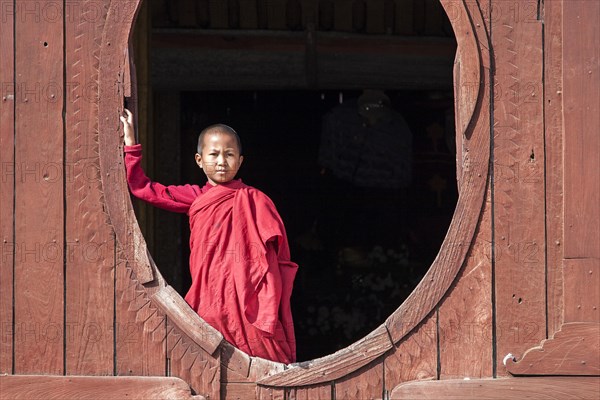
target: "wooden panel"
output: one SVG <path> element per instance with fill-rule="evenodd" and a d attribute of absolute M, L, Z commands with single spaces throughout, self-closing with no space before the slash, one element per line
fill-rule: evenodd
<path fill-rule="evenodd" d="M 369 365 L 364 367 L 359 370 L 347 375 L 342 379 L 336 381 L 334 389 L 335 393 L 335 398 L 339 400 L 349 400 L 360 399 L 369 400 L 382 398 L 384 387 L 384 368 L 382 359 L 377 359 Z"/>
<path fill-rule="evenodd" d="M 256 391 L 256 400 L 285 400 L 285 393 L 284 389 L 272 388 L 257 386 Z"/>
<path fill-rule="evenodd" d="M 530 398 L 551 400 L 586 399 L 596 399 L 600 394 L 600 378 L 574 377 L 536 377 L 532 378 L 487 379 L 467 380 L 456 380 L 417 382 L 401 385 L 393 391 L 391 399 L 412 399 L 416 400 L 425 399 L 469 400 L 510 399 Z"/>
<path fill-rule="evenodd" d="M 494 222 L 494 241 L 497 354 L 498 375 L 506 374 L 501 363 L 503 357 L 509 353 L 520 356 L 526 349 L 546 338 L 545 265 L 544 153 L 544 143 L 542 89 L 541 85 L 543 70 L 541 22 L 536 19 L 537 2 L 529 1 L 517 4 L 503 1 L 496 1 L 491 3 L 498 13 L 492 24 L 492 43 L 494 50 L 496 73 L 494 77 L 494 178 L 493 182 Z"/>
<path fill-rule="evenodd" d="M 64 203 L 63 192 L 65 176 L 63 153 L 63 63 L 63 14 L 62 3 L 47 1 L 32 2 L 24 0 L 17 3 L 15 26 L 15 68 L 17 93 L 15 123 L 16 134 L 15 141 L 16 148 L 15 163 L 20 172 L 16 181 L 15 200 L 15 240 L 17 251 L 15 265 L 14 307 L 16 330 L 14 371 L 19 374 L 30 373 L 63 374 L 64 276 L 63 272 L 64 240 Z M 43 18 L 41 9 L 55 11 L 54 18 Z"/>
<path fill-rule="evenodd" d="M 437 313 L 433 312 L 425 321 L 406 337 L 399 342 L 392 352 L 389 352 L 384 359 L 385 375 L 385 389 L 388 395 L 390 391 L 400 383 L 415 380 L 422 380 L 437 379 L 438 375 L 438 350 Z"/>
<path fill-rule="evenodd" d="M 600 95 L 600 66 L 598 62 L 600 58 L 600 28 L 597 17 L 600 13 L 600 2 L 583 0 L 563 2 L 563 76 L 564 136 L 564 205 L 565 211 L 564 258 L 591 258 L 600 259 L 600 209 L 598 200 L 600 196 L 600 157 L 600 136 L 597 131 L 600 124 Z"/>
<path fill-rule="evenodd" d="M 317 386 L 312 386 L 288 389 L 286 392 L 286 400 L 330 400 L 334 399 L 334 388 L 332 384 L 327 384 L 323 385 Z"/>
<path fill-rule="evenodd" d="M 271 0 L 266 2 L 267 12 L 267 19 L 268 29 L 281 30 L 287 29 L 286 22 L 286 4 L 287 0 Z"/>
<path fill-rule="evenodd" d="M 97 399 L 114 400 L 129 399 L 134 400 L 161 399 L 191 399 L 201 400 L 201 396 L 193 396 L 188 385 L 183 381 L 177 378 L 167 377 L 95 377 L 73 376 L 69 377 L 55 376 L 0 376 L 0 385 L 2 389 L 2 397 L 17 400 L 38 400 L 83 399 Z"/>
<path fill-rule="evenodd" d="M 255 383 L 241 383 L 232 382 L 228 383 L 221 383 L 221 398 L 229 400 L 254 400 L 257 396 L 257 388 Z"/>
<path fill-rule="evenodd" d="M 1 84 L 0 95 L 0 164 L 1 171 L 0 180 L 0 237 L 2 249 L 0 257 L 0 374 L 11 373 L 13 368 L 12 360 L 13 354 L 13 286 L 14 260 L 15 250 L 13 233 L 14 223 L 14 194 L 15 184 L 14 141 L 15 135 L 14 116 L 15 109 L 14 44 L 14 16 L 7 15 L 0 25 L 0 80 Z"/>
<path fill-rule="evenodd" d="M 352 16 L 353 8 L 353 0 L 335 0 L 334 30 L 339 31 L 345 31 L 349 32 L 353 30 L 352 22 L 353 14 Z"/>
<path fill-rule="evenodd" d="M 193 27 L 197 26 L 196 13 L 196 0 L 177 0 L 177 9 L 178 13 L 177 18 L 178 22 L 178 26 L 183 28 L 188 27 Z M 147 6 L 142 5 L 142 9 Z"/>
<path fill-rule="evenodd" d="M 413 23 L 414 20 L 413 15 L 413 0 L 395 0 L 395 20 L 394 33 L 401 35 L 410 35 L 414 34 Z"/>
<path fill-rule="evenodd" d="M 596 259 L 567 259 L 563 260 L 564 284 L 564 322 L 600 322 L 600 260 Z"/>
<path fill-rule="evenodd" d="M 385 0 L 370 0 L 366 2 L 367 9 L 366 10 L 366 29 L 367 33 L 372 34 L 384 34 L 385 19 L 384 8 Z"/>
<path fill-rule="evenodd" d="M 540 345 L 530 349 L 516 362 L 511 358 L 507 360 L 507 370 L 514 375 L 586 375 L 595 376 L 600 375 L 600 330 L 600 323 L 594 322 L 592 323 L 569 323 L 562 325 L 561 330 L 557 332 L 553 338 L 545 340 Z"/>
<path fill-rule="evenodd" d="M 114 343 L 113 337 L 114 301 L 114 243 L 112 231 L 106 222 L 106 217 L 99 209 L 103 196 L 99 172 L 97 107 L 98 85 L 98 63 L 100 48 L 99 38 L 105 21 L 99 14 L 92 19 L 81 11 L 93 9 L 96 2 L 82 2 L 81 7 L 67 7 L 65 16 L 67 23 L 65 29 L 66 38 L 65 55 L 66 77 L 67 81 L 65 118 L 66 128 L 66 163 L 68 167 L 65 191 L 66 195 L 66 260 L 65 279 L 66 291 L 65 326 L 69 329 L 66 344 L 66 374 L 90 374 L 107 375 L 113 373 Z"/>
<path fill-rule="evenodd" d="M 440 379 L 447 379 L 463 377 L 479 378 L 492 376 L 493 368 L 492 340 L 491 263 L 491 194 L 489 190 L 477 230 L 475 234 L 476 238 L 463 267 L 448 295 L 439 307 L 439 339 Z"/>
<path fill-rule="evenodd" d="M 116 362 L 115 371 L 117 375 L 138 375 L 142 376 L 151 375 L 163 376 L 167 374 L 166 347 L 166 324 L 164 315 L 152 304 L 146 292 L 136 279 L 136 275 L 119 254 L 117 259 L 115 273 L 116 277 L 115 286 L 115 318 Z"/>
<path fill-rule="evenodd" d="M 245 29 L 256 29 L 258 25 L 258 13 L 256 3 L 257 0 L 239 0 L 240 16 L 240 28 Z"/>
<path fill-rule="evenodd" d="M 210 28 L 216 29 L 228 27 L 228 2 L 221 0 L 209 0 L 209 8 L 210 24 Z"/>
<path fill-rule="evenodd" d="M 562 0 L 557 0 L 544 3 L 544 27 L 546 40 L 544 45 L 545 121 L 546 194 L 547 270 L 547 325 L 548 337 L 552 337 L 562 324 L 563 312 L 563 274 L 562 270 L 563 248 L 562 242 L 563 232 L 563 133 L 562 90 Z"/>
<path fill-rule="evenodd" d="M 425 0 L 425 27 L 424 31 L 425 35 L 430 36 L 439 36 L 443 35 L 442 27 L 443 19 L 442 9 L 439 5 L 439 0 Z"/>

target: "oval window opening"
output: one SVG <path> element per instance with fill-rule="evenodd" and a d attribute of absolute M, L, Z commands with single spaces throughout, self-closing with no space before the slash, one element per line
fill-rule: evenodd
<path fill-rule="evenodd" d="M 422 15 L 415 12 L 411 27 L 400 27 L 401 21 L 384 21 L 375 29 L 359 18 L 365 11 L 355 7 L 347 31 L 336 30 L 335 14 L 316 17 L 316 24 L 305 24 L 303 18 L 290 18 L 275 30 L 256 22 L 256 29 L 238 29 L 246 23 L 229 11 L 226 25 L 215 31 L 211 14 L 196 9 L 193 17 L 175 6 L 163 9 L 160 2 L 146 2 L 137 20 L 133 43 L 137 68 L 139 139 L 144 147 L 144 166 L 151 179 L 164 183 L 204 183 L 206 179 L 193 160 L 199 130 L 218 121 L 236 128 L 243 142 L 245 162 L 237 177 L 271 196 L 286 225 L 293 260 L 300 265 L 292 299 L 299 362 L 330 354 L 360 339 L 377 327 L 407 298 L 432 263 L 445 236 L 457 202 L 452 69 L 456 46 L 450 24 L 440 4 Z M 183 296 L 191 284 L 188 270 L 189 234 L 187 216 L 168 213 L 134 201 L 140 226 L 152 255 L 164 278 Z"/>

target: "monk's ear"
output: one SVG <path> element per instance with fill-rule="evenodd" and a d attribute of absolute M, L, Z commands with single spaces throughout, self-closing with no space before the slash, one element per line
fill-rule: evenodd
<path fill-rule="evenodd" d="M 243 156 L 242 156 L 240 156 L 239 160 L 239 164 L 238 168 L 239 170 L 239 166 L 240 168 L 243 162 L 244 158 Z"/>
<path fill-rule="evenodd" d="M 197 164 L 201 169 L 203 168 L 202 163 L 202 156 L 198 153 L 196 153 L 195 156 L 195 160 Z"/>

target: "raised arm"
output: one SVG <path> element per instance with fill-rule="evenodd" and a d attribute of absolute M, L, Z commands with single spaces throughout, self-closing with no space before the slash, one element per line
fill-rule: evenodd
<path fill-rule="evenodd" d="M 126 116 L 120 116 L 124 126 L 125 158 L 125 163 L 127 174 L 127 180 L 130 191 L 134 196 L 155 206 L 170 211 L 184 213 L 188 212 L 190 206 L 201 192 L 197 185 L 172 185 L 166 186 L 159 183 L 151 181 L 146 175 L 141 166 L 142 152 L 142 146 L 136 143 L 133 116 L 129 110 L 125 110 Z"/>

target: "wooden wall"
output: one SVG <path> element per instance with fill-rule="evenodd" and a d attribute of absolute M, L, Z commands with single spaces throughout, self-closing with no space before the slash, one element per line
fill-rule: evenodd
<path fill-rule="evenodd" d="M 448 235 L 431 269 L 409 299 L 374 332 L 340 352 L 293 368 L 246 356 L 222 341 L 222 336 L 203 323 L 159 275 L 138 228 L 124 180 L 118 116 L 127 90 L 127 43 L 139 1 L 30 2 L 1 3 L 0 57 L 0 152 L 2 168 L 0 198 L 2 253 L 0 272 L 0 372 L 3 389 L 25 398 L 27 384 L 41 381 L 31 375 L 54 375 L 65 390 L 63 375 L 180 377 L 194 392 L 209 398 L 325 398 L 424 398 L 440 387 L 481 398 L 481 392 L 469 391 L 465 376 L 500 399 L 516 387 L 543 390 L 559 385 L 569 393 L 597 393 L 600 284 L 600 255 L 598 95 L 599 3 L 584 0 L 507 2 L 492 0 L 479 2 L 443 1 L 459 42 L 455 71 L 460 198 Z M 48 379 L 47 394 L 58 393 L 55 379 Z M 173 380 L 152 382 L 166 388 Z M 71 384 L 85 394 L 85 384 Z M 560 381 L 544 375 L 566 375 Z M 148 384 L 136 379 L 130 385 Z"/>

